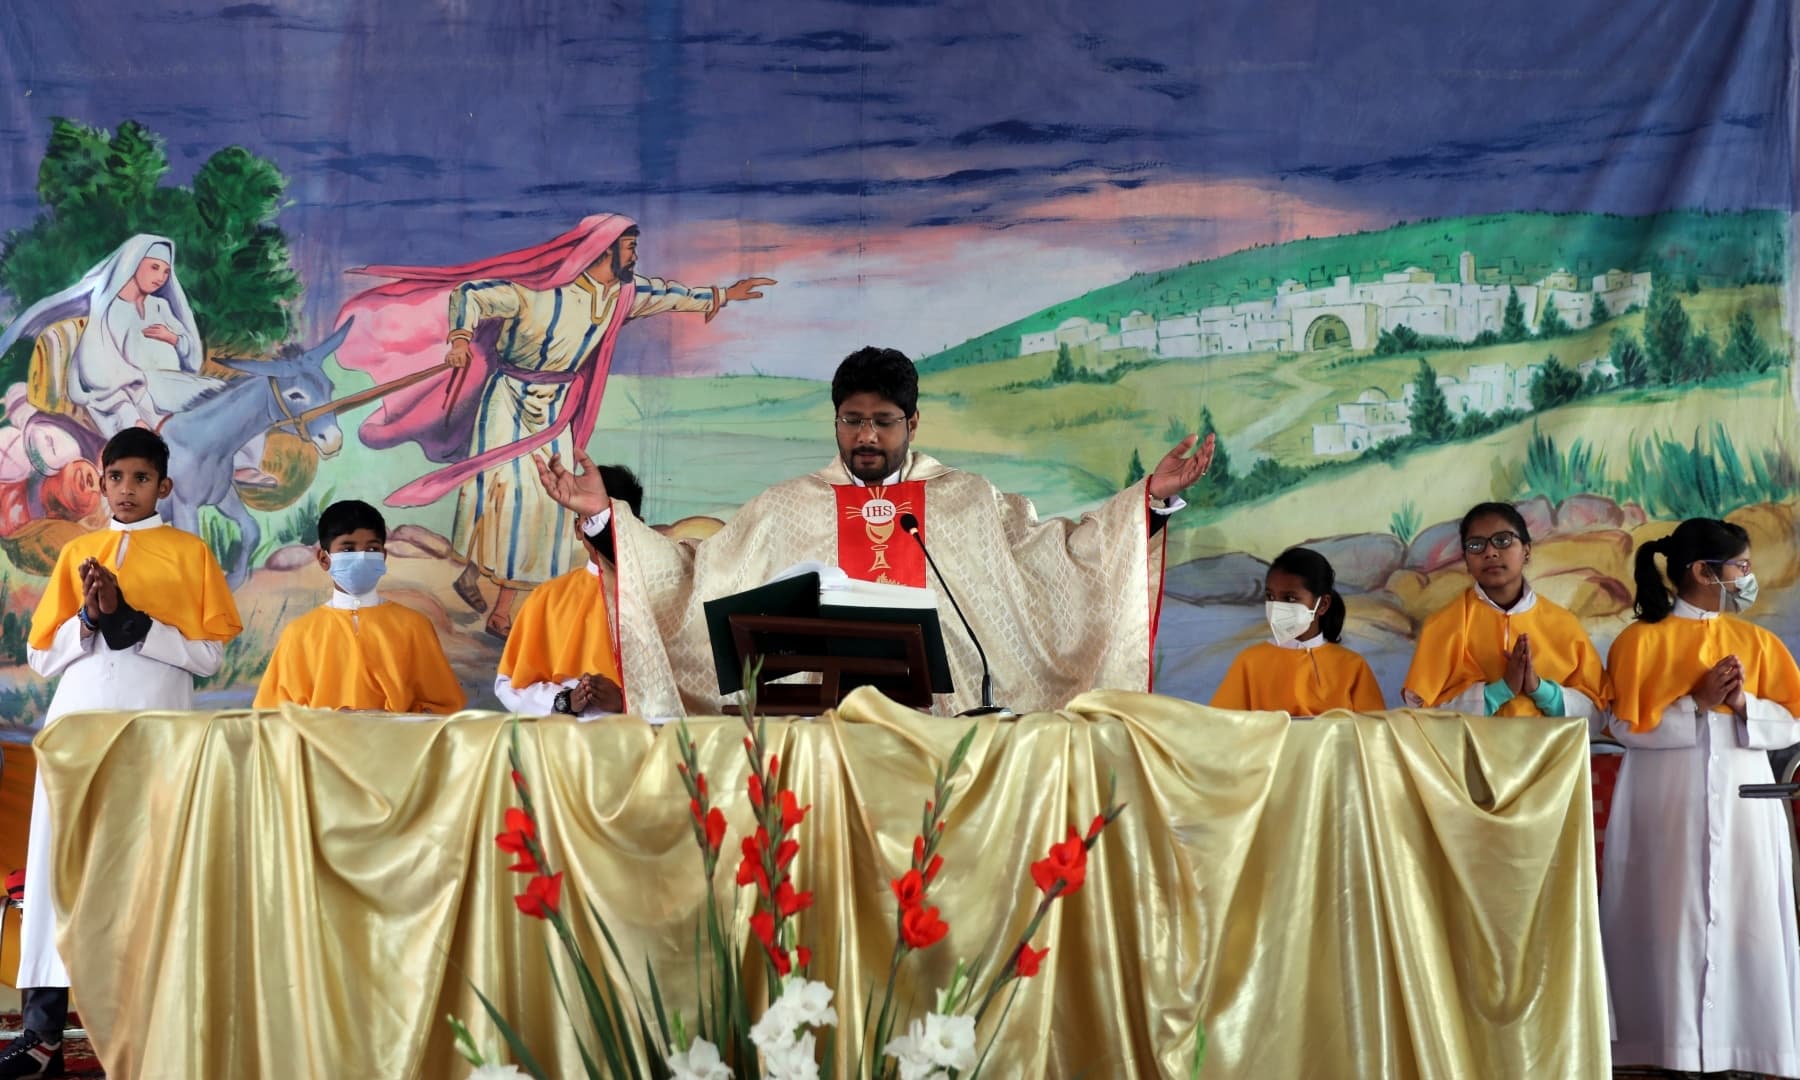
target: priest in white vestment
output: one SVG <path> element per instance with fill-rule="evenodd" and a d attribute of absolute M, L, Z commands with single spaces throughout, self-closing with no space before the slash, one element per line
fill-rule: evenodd
<path fill-rule="evenodd" d="M 535 459 L 546 490 L 561 504 L 592 519 L 589 526 L 614 525 L 617 638 L 627 711 L 649 717 L 718 713 L 722 704 L 702 607 L 704 601 L 754 588 L 797 562 L 837 564 L 852 578 L 934 588 L 955 690 L 936 699 L 934 712 L 953 713 L 980 705 L 981 661 L 944 593 L 952 589 L 990 661 L 994 702 L 1021 712 L 1055 709 L 1093 687 L 1149 690 L 1155 622 L 1161 598 L 1163 517 L 1183 506 L 1178 494 L 1203 476 L 1213 454 L 1210 440 L 1189 458 L 1198 438 L 1191 436 L 1167 454 L 1150 475 L 1077 520 L 1039 521 L 1030 502 L 911 449 L 919 422 L 917 373 L 911 361 L 897 350 L 864 348 L 840 364 L 831 386 L 838 454 L 823 470 L 773 486 L 744 506 L 720 532 L 701 542 L 672 540 L 643 525 L 622 504 L 610 503 L 597 471 L 583 454 L 579 474 L 555 460 Z M 912 537 L 880 527 L 858 510 L 865 504 L 916 517 L 945 582 L 932 574 Z"/>

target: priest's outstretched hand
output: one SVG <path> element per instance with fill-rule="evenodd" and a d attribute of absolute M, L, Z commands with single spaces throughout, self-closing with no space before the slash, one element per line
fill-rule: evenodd
<path fill-rule="evenodd" d="M 610 507 L 610 498 L 598 468 L 584 450 L 576 449 L 575 454 L 578 470 L 571 470 L 557 457 L 546 454 L 532 455 L 543 489 L 558 504 L 586 518 L 591 517 Z"/>
<path fill-rule="evenodd" d="M 1214 456 L 1216 435 L 1209 433 L 1202 444 L 1197 434 L 1190 434 L 1167 453 L 1147 479 L 1148 494 L 1154 499 L 1167 499 L 1179 494 L 1206 474 Z M 1189 457 L 1189 452 L 1194 450 L 1196 443 L 1200 443 L 1198 451 Z"/>

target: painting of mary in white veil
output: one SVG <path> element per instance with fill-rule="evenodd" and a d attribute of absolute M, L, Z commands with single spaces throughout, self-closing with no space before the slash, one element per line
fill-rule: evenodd
<path fill-rule="evenodd" d="M 86 322 L 63 370 L 39 373 L 37 381 L 52 408 L 61 399 L 78 408 L 102 441 L 132 425 L 157 430 L 167 417 L 186 408 L 197 398 L 220 385 L 219 379 L 200 374 L 206 353 L 190 305 L 174 271 L 175 249 L 170 238 L 140 233 L 128 239 L 73 285 L 32 305 L 0 335 L 0 353 L 15 341 L 40 334 L 63 320 L 85 318 Z M 237 454 L 236 480 L 249 486 L 273 486 L 276 481 L 260 468 L 262 449 L 260 438 Z"/>

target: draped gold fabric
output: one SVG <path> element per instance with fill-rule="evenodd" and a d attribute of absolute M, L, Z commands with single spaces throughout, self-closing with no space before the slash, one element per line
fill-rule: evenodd
<path fill-rule="evenodd" d="M 1608 1049 L 1595 893 L 1585 731 L 1577 721 L 1470 719 L 1424 712 L 1288 721 L 1282 713 L 1229 713 L 1149 695 L 1100 691 L 1061 711 L 1010 721 L 983 719 L 950 808 L 944 870 L 933 895 L 953 927 L 945 942 L 907 960 L 901 1000 L 927 1004 L 955 961 L 1006 948 L 1036 903 L 1027 864 L 1098 809 L 1111 771 L 1128 808 L 1095 850 L 1085 887 L 1058 906 L 1037 940 L 1053 951 L 1018 995 L 987 1073 L 996 1076 L 1184 1077 L 1204 1014 L 1208 1077 L 1603 1077 Z M 37 739 L 55 823 L 59 945 L 110 1077 L 461 1077 L 443 1014 L 465 1017 L 482 1043 L 501 1045 L 469 987 L 491 996 L 559 1076 L 581 1072 L 546 966 L 547 925 L 517 914 L 510 897 L 523 886 L 491 843 L 511 802 L 506 761 L 510 722 L 490 713 L 414 722 L 298 710 L 276 713 L 70 715 Z M 518 729 L 552 863 L 566 870 L 565 904 L 586 896 L 611 925 L 635 978 L 652 962 L 667 997 L 693 1017 L 692 944 L 704 897 L 671 730 L 622 720 L 528 722 Z M 853 1039 L 867 988 L 884 974 L 893 939 L 893 900 L 885 882 L 905 865 L 933 768 L 966 729 L 858 691 L 834 717 L 768 726 L 785 778 L 814 809 L 800 829 L 799 883 L 818 897 L 800 927 Z M 703 767 L 733 826 L 728 852 L 748 817 L 739 721 L 690 721 Z M 727 903 L 736 893 L 728 860 L 716 884 Z"/>

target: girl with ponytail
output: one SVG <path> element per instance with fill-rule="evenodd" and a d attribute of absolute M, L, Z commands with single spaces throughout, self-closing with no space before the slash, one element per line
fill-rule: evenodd
<path fill-rule="evenodd" d="M 1265 611 L 1273 641 L 1253 645 L 1235 657 L 1211 703 L 1213 707 L 1246 710 L 1281 711 L 1298 716 L 1314 716 L 1330 710 L 1381 711 L 1387 706 L 1371 670 L 1361 656 L 1339 644 L 1345 616 L 1344 601 L 1335 588 L 1335 574 L 1327 558 L 1308 548 L 1292 548 L 1277 556 L 1265 578 Z"/>
<path fill-rule="evenodd" d="M 1800 949 L 1787 807 L 1779 801 L 1739 798 L 1739 786 L 1773 780 L 1767 752 L 1800 742 L 1800 668 L 1775 634 L 1733 615 L 1757 595 L 1748 535 L 1743 528 L 1717 519 L 1689 519 L 1667 537 L 1641 546 L 1636 556 L 1637 620 L 1622 632 L 1608 653 L 1614 700 L 1608 731 L 1626 747 L 1605 838 L 1601 921 L 1606 964 L 1617 1020 L 1614 1062 L 1687 1071 L 1737 1071 L 1800 1077 Z"/>
<path fill-rule="evenodd" d="M 1459 529 L 1465 566 L 1474 582 L 1469 589 L 1423 623 L 1403 690 L 1404 701 L 1414 707 L 1442 708 L 1477 715 L 1576 717 L 1597 725 L 1603 713 L 1607 691 L 1600 655 L 1579 621 L 1571 612 L 1536 593 L 1525 576 L 1533 544 L 1527 524 L 1516 508 L 1507 503 L 1481 503 L 1467 511 Z"/>

